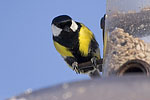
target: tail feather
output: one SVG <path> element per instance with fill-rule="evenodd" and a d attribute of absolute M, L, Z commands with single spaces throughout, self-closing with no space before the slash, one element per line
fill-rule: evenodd
<path fill-rule="evenodd" d="M 98 70 L 95 70 L 95 71 L 89 74 L 90 78 L 93 79 L 100 78 L 101 76 Z"/>

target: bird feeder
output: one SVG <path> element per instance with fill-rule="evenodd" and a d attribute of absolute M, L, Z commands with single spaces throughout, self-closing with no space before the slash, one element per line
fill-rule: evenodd
<path fill-rule="evenodd" d="M 128 74 L 139 73 L 149 76 L 150 72 L 150 0 L 107 0 L 106 18 L 105 31 L 105 39 L 107 39 L 105 44 L 106 44 L 103 68 L 103 72 L 104 76 L 106 76 L 115 75 L 120 76 Z"/>

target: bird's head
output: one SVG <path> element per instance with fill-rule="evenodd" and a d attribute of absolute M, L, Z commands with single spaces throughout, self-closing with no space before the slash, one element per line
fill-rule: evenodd
<path fill-rule="evenodd" d="M 62 15 L 55 17 L 52 21 L 52 25 L 51 23 L 52 27 L 52 31 L 54 36 L 58 36 L 62 31 L 69 32 L 67 33 L 71 32 L 75 32 L 78 28 L 78 26 L 76 22 L 72 20 L 72 18 L 67 15 Z"/>

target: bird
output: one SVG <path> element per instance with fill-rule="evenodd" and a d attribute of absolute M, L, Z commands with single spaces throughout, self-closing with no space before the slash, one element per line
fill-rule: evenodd
<path fill-rule="evenodd" d="M 63 58 L 65 62 L 69 65 L 70 68 L 76 72 L 76 73 L 81 74 L 95 75 L 95 73 L 99 73 L 99 71 L 96 65 L 97 60 L 101 59 L 99 45 L 95 38 L 94 34 L 91 32 L 89 28 L 84 25 L 84 24 L 73 20 L 70 16 L 66 15 L 59 15 L 52 20 L 51 26 L 53 38 L 53 42 L 56 49 L 60 54 Z M 81 69 L 79 65 L 86 62 L 88 62 L 91 61 L 93 65 L 92 67 Z M 99 76 L 99 74 L 96 74 L 96 76 Z"/>
<path fill-rule="evenodd" d="M 102 31 L 103 35 L 103 43 L 104 41 L 105 29 L 105 22 L 106 14 L 103 14 L 105 15 L 101 18 L 100 22 L 100 26 L 103 32 Z"/>
<path fill-rule="evenodd" d="M 107 31 L 105 31 L 105 23 L 107 16 L 105 13 L 104 16 L 101 18 L 100 22 L 100 26 L 102 30 L 103 36 L 103 56 L 104 58 L 106 54 L 106 50 L 107 40 Z"/>

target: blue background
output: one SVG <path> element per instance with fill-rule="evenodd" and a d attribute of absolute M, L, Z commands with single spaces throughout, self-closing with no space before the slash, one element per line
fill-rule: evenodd
<path fill-rule="evenodd" d="M 13 96 L 22 93 L 29 88 L 36 90 L 44 87 L 51 86 L 62 83 L 86 79 L 91 79 L 86 75 L 78 75 L 69 68 L 55 49 L 53 43 L 52 39 L 51 24 L 52 19 L 57 16 L 62 14 L 66 14 L 70 16 L 75 20 L 83 23 L 95 34 L 96 38 L 100 45 L 101 53 L 102 56 L 102 32 L 100 28 L 100 18 L 104 15 L 106 6 L 106 0 L 0 0 L 0 100 L 2 100 Z"/>

